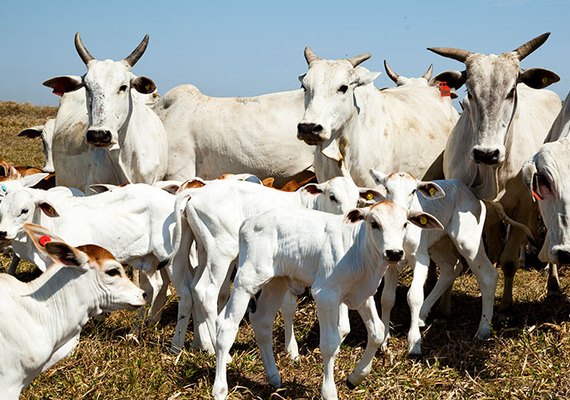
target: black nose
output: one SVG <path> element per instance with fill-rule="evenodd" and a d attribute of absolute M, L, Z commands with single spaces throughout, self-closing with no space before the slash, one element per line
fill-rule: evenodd
<path fill-rule="evenodd" d="M 0 239 L 5 239 L 7 235 L 7 232 L 5 231 L 0 231 Z"/>
<path fill-rule="evenodd" d="M 146 292 L 143 292 L 142 296 L 144 300 L 145 299 L 146 300 L 148 296 Z"/>
<path fill-rule="evenodd" d="M 498 163 L 500 153 L 499 149 L 489 150 L 473 149 L 473 158 L 476 163 L 489 165 L 493 165 Z"/>
<path fill-rule="evenodd" d="M 557 252 L 557 256 L 559 264 L 566 265 L 570 265 L 570 252 L 568 251 L 562 250 L 558 250 Z"/>
<path fill-rule="evenodd" d="M 403 250 L 386 250 L 385 253 L 385 257 L 387 261 L 391 261 L 393 262 L 400 261 L 402 258 L 404 253 Z"/>
<path fill-rule="evenodd" d="M 298 136 L 305 136 L 316 135 L 320 134 L 323 130 L 324 129 L 321 124 L 307 123 L 299 123 L 297 129 L 298 127 Z"/>
<path fill-rule="evenodd" d="M 110 144 L 112 137 L 111 132 L 107 130 L 88 130 L 86 134 L 86 138 L 88 143 L 95 145 L 103 145 Z"/>

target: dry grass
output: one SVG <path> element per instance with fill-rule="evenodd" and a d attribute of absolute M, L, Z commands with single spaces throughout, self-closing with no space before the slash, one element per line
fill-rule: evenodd
<path fill-rule="evenodd" d="M 460 277 L 455 286 L 453 301 L 453 316 L 449 319 L 433 318 L 424 332 L 424 357 L 410 360 L 406 355 L 406 337 L 409 314 L 405 301 L 405 286 L 409 281 L 409 275 L 402 280 L 393 314 L 393 327 L 389 354 L 379 353 L 370 375 L 361 386 L 351 391 L 343 383 L 362 353 L 366 338 L 364 329 L 357 315 L 352 315 L 352 331 L 343 345 L 337 361 L 335 375 L 340 397 L 344 399 L 557 399 L 570 398 L 570 303 L 567 297 L 570 292 L 569 269 L 561 269 L 561 278 L 564 296 L 552 299 L 544 299 L 546 277 L 535 270 L 520 270 L 515 279 L 515 307 L 511 318 L 495 325 L 494 337 L 483 342 L 472 339 L 477 327 L 481 305 L 475 278 L 470 274 Z M 102 322 L 90 321 L 84 329 L 79 347 L 72 355 L 38 377 L 22 395 L 22 399 L 196 399 L 209 398 L 215 367 L 215 357 L 188 349 L 175 358 L 168 350 L 176 319 L 176 302 L 172 297 L 165 309 L 159 326 L 145 327 L 137 342 L 127 340 L 127 335 L 136 319 L 135 312 L 116 312 Z M 244 322 L 232 351 L 233 360 L 228 369 L 231 399 L 310 399 L 319 397 L 321 378 L 321 359 L 318 347 L 318 326 L 312 302 L 305 299 L 296 315 L 296 331 L 300 346 L 300 362 L 291 362 L 283 353 L 281 324 L 276 324 L 275 343 L 278 365 L 282 374 L 283 388 L 275 391 L 266 385 L 260 358 L 249 323 Z M 0 122 L 2 143 L 0 157 L 18 164 L 42 165 L 41 148 L 32 141 L 14 137 L 21 128 L 40 123 L 56 110 L 12 103 L 0 103 Z M 31 279 L 32 266 L 26 263 L 19 274 L 20 279 Z M 0 261 L 2 268 L 7 268 L 8 258 L 2 257 Z M 191 331 L 187 338 L 187 346 L 192 341 Z"/>

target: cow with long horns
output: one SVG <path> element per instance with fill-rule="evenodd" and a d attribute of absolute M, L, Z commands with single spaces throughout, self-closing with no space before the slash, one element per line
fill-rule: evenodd
<path fill-rule="evenodd" d="M 78 32 L 75 36 L 75 47 L 80 57 L 87 67 L 87 73 L 82 76 L 60 76 L 48 80 L 43 84 L 52 88 L 55 94 L 64 95 L 56 118 L 53 148 L 54 167 L 58 171 L 57 180 L 58 185 L 76 186 L 86 191 L 90 184 L 101 183 L 121 184 L 128 183 L 152 183 L 163 178 L 166 171 L 167 161 L 167 151 L 166 136 L 162 123 L 158 117 L 146 103 L 146 97 L 157 89 L 152 79 L 142 76 L 135 76 L 131 70 L 144 53 L 147 47 L 149 39 L 147 35 L 129 56 L 119 61 L 96 59 L 87 51 Z M 87 159 L 87 170 L 77 165 L 85 165 Z M 78 131 L 84 136 L 77 136 Z"/>
<path fill-rule="evenodd" d="M 305 48 L 305 57 L 309 67 L 308 72 L 300 77 L 305 93 L 305 112 L 299 124 L 297 138 L 317 147 L 314 164 L 318 180 L 323 181 L 339 175 L 350 176 L 359 187 L 375 185 L 367 170 L 378 166 L 389 171 L 400 170 L 421 177 L 443 150 L 449 134 L 458 118 L 458 114 L 448 97 L 441 97 L 437 88 L 427 86 L 405 85 L 380 91 L 374 87 L 373 82 L 379 74 L 371 72 L 359 65 L 371 56 L 367 53 L 348 59 L 331 60 L 321 59 L 309 48 Z"/>
<path fill-rule="evenodd" d="M 509 52 L 488 55 L 455 48 L 428 48 L 435 53 L 464 63 L 466 68 L 462 71 L 449 71 L 438 75 L 435 79 L 447 82 L 450 87 L 458 88 L 465 84 L 469 93 L 463 103 L 464 111 L 452 132 L 444 153 L 444 171 L 446 178 L 457 178 L 467 184 L 477 197 L 495 206 L 500 215 L 506 215 L 534 231 L 536 227 L 538 211 L 527 192 L 519 175 L 523 162 L 534 154 L 541 145 L 561 107 L 561 100 L 555 93 L 542 89 L 559 80 L 555 73 L 541 68 L 521 69 L 519 63 L 547 40 L 549 33 L 545 33 Z M 510 229 L 506 243 L 497 234 L 507 235 L 496 212 L 492 209 L 488 211 L 485 231 L 488 255 L 500 264 L 504 273 L 504 289 L 501 308 L 504 312 L 512 306 L 512 290 L 513 278 L 518 265 L 521 246 L 525 238 L 525 229 Z"/>

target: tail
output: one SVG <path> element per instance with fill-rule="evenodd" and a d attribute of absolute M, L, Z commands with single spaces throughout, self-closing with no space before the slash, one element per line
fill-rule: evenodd
<path fill-rule="evenodd" d="M 537 242 L 529 228 L 525 225 L 514 220 L 507 215 L 502 205 L 499 201 L 495 200 L 490 201 L 488 200 L 484 200 L 485 204 L 489 205 L 495 208 L 500 219 L 505 223 L 522 230 L 525 234 L 532 245 L 537 246 Z"/>
<path fill-rule="evenodd" d="M 191 197 L 194 192 L 194 189 L 188 189 L 183 191 L 176 196 L 174 211 L 175 217 L 175 225 L 173 230 L 172 245 L 172 252 L 168 258 L 170 264 L 176 255 L 177 255 L 181 245 L 183 224 L 182 216 L 185 210 L 187 204 Z"/>

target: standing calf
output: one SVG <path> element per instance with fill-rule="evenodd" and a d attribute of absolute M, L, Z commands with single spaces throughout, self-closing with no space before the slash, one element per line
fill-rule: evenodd
<path fill-rule="evenodd" d="M 355 385 L 361 382 L 369 372 L 374 355 L 384 338 L 384 328 L 378 316 L 373 296 L 389 264 L 398 262 L 404 257 L 404 240 L 409 222 L 428 229 L 442 228 L 438 221 L 428 213 L 409 211 L 390 201 L 382 201 L 368 209 L 356 209 L 343 216 L 304 210 L 274 209 L 245 221 L 240 229 L 239 246 L 240 255 L 233 291 L 227 304 L 217 319 L 216 362 L 216 375 L 212 395 L 217 399 L 224 399 L 228 393 L 226 370 L 230 348 L 235 339 L 239 324 L 246 311 L 250 298 L 263 289 L 256 311 L 250 318 L 261 353 L 267 378 L 272 386 L 279 387 L 281 382 L 272 351 L 272 326 L 276 312 L 287 289 L 298 294 L 311 285 L 311 294 L 315 300 L 320 328 L 320 348 L 323 359 L 324 380 L 322 386 L 322 396 L 326 399 L 337 399 L 337 393 L 333 375 L 335 358 L 348 331 L 346 307 L 358 310 L 365 323 L 368 333 L 368 342 L 363 358 L 348 379 L 350 384 Z"/>

